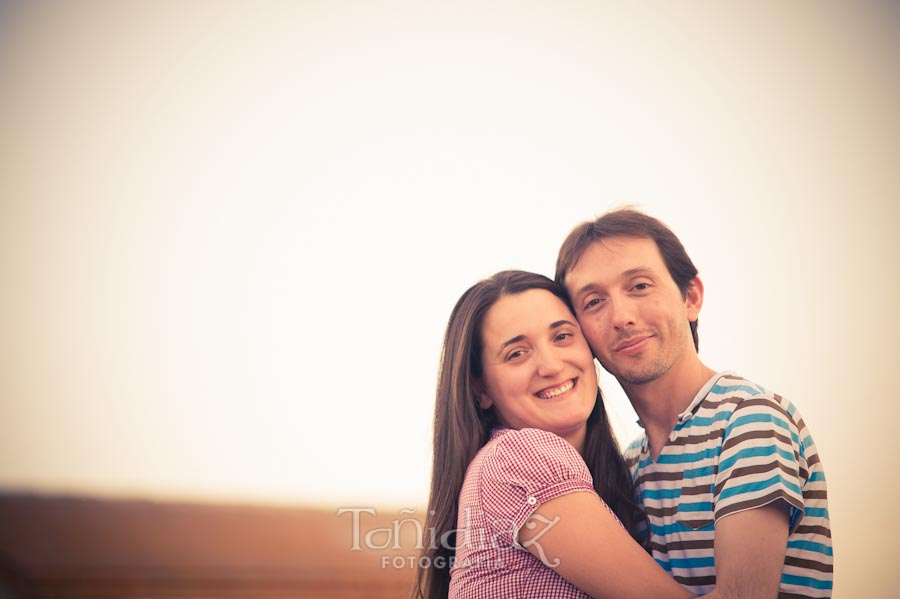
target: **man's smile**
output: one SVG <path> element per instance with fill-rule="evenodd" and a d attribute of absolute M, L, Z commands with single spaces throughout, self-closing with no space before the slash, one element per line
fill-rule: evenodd
<path fill-rule="evenodd" d="M 620 341 L 613 348 L 613 353 L 631 355 L 642 351 L 646 346 L 648 342 L 653 336 L 649 334 L 639 334 Z"/>

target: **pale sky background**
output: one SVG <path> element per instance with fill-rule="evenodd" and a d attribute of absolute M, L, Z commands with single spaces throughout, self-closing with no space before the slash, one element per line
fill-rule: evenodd
<path fill-rule="evenodd" d="M 672 225 L 698 266 L 707 289 L 700 325 L 702 357 L 713 368 L 732 369 L 794 400 L 813 432 L 826 467 L 836 552 L 836 597 L 889 597 L 900 584 L 892 544 L 897 537 L 898 401 L 896 386 L 900 258 L 900 8 L 887 2 L 648 2 L 637 6 L 595 2 L 0 2 L 0 489 L 336 506 L 419 506 L 427 499 L 434 386 L 443 327 L 458 296 L 475 281 L 500 269 L 519 268 L 551 274 L 559 244 L 572 227 L 617 205 L 634 204 Z M 600 379 L 622 443 L 635 435 L 634 415 L 615 381 L 604 372 Z"/>

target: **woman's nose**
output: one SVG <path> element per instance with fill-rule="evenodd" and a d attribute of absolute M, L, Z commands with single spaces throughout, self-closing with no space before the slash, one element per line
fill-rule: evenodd
<path fill-rule="evenodd" d="M 551 377 L 555 375 L 562 369 L 563 361 L 556 348 L 546 348 L 538 352 L 538 375 L 545 377 Z"/>

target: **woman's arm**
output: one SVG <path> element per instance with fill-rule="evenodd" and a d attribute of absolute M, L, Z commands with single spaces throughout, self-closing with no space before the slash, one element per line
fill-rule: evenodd
<path fill-rule="evenodd" d="M 630 536 L 595 494 L 586 492 L 573 492 L 553 499 L 541 505 L 518 534 L 518 542 L 531 553 L 553 568 L 564 578 L 595 598 L 640 599 L 651 597 L 662 599 L 687 599 L 694 596 L 673 580 Z"/>

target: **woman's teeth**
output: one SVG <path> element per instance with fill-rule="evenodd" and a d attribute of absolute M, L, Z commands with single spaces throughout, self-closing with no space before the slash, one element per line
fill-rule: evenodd
<path fill-rule="evenodd" d="M 575 383 L 573 379 L 563 384 L 556 388 L 548 390 L 543 391 L 537 394 L 539 398 L 546 399 L 550 399 L 554 397 L 558 396 L 572 389 Z"/>

